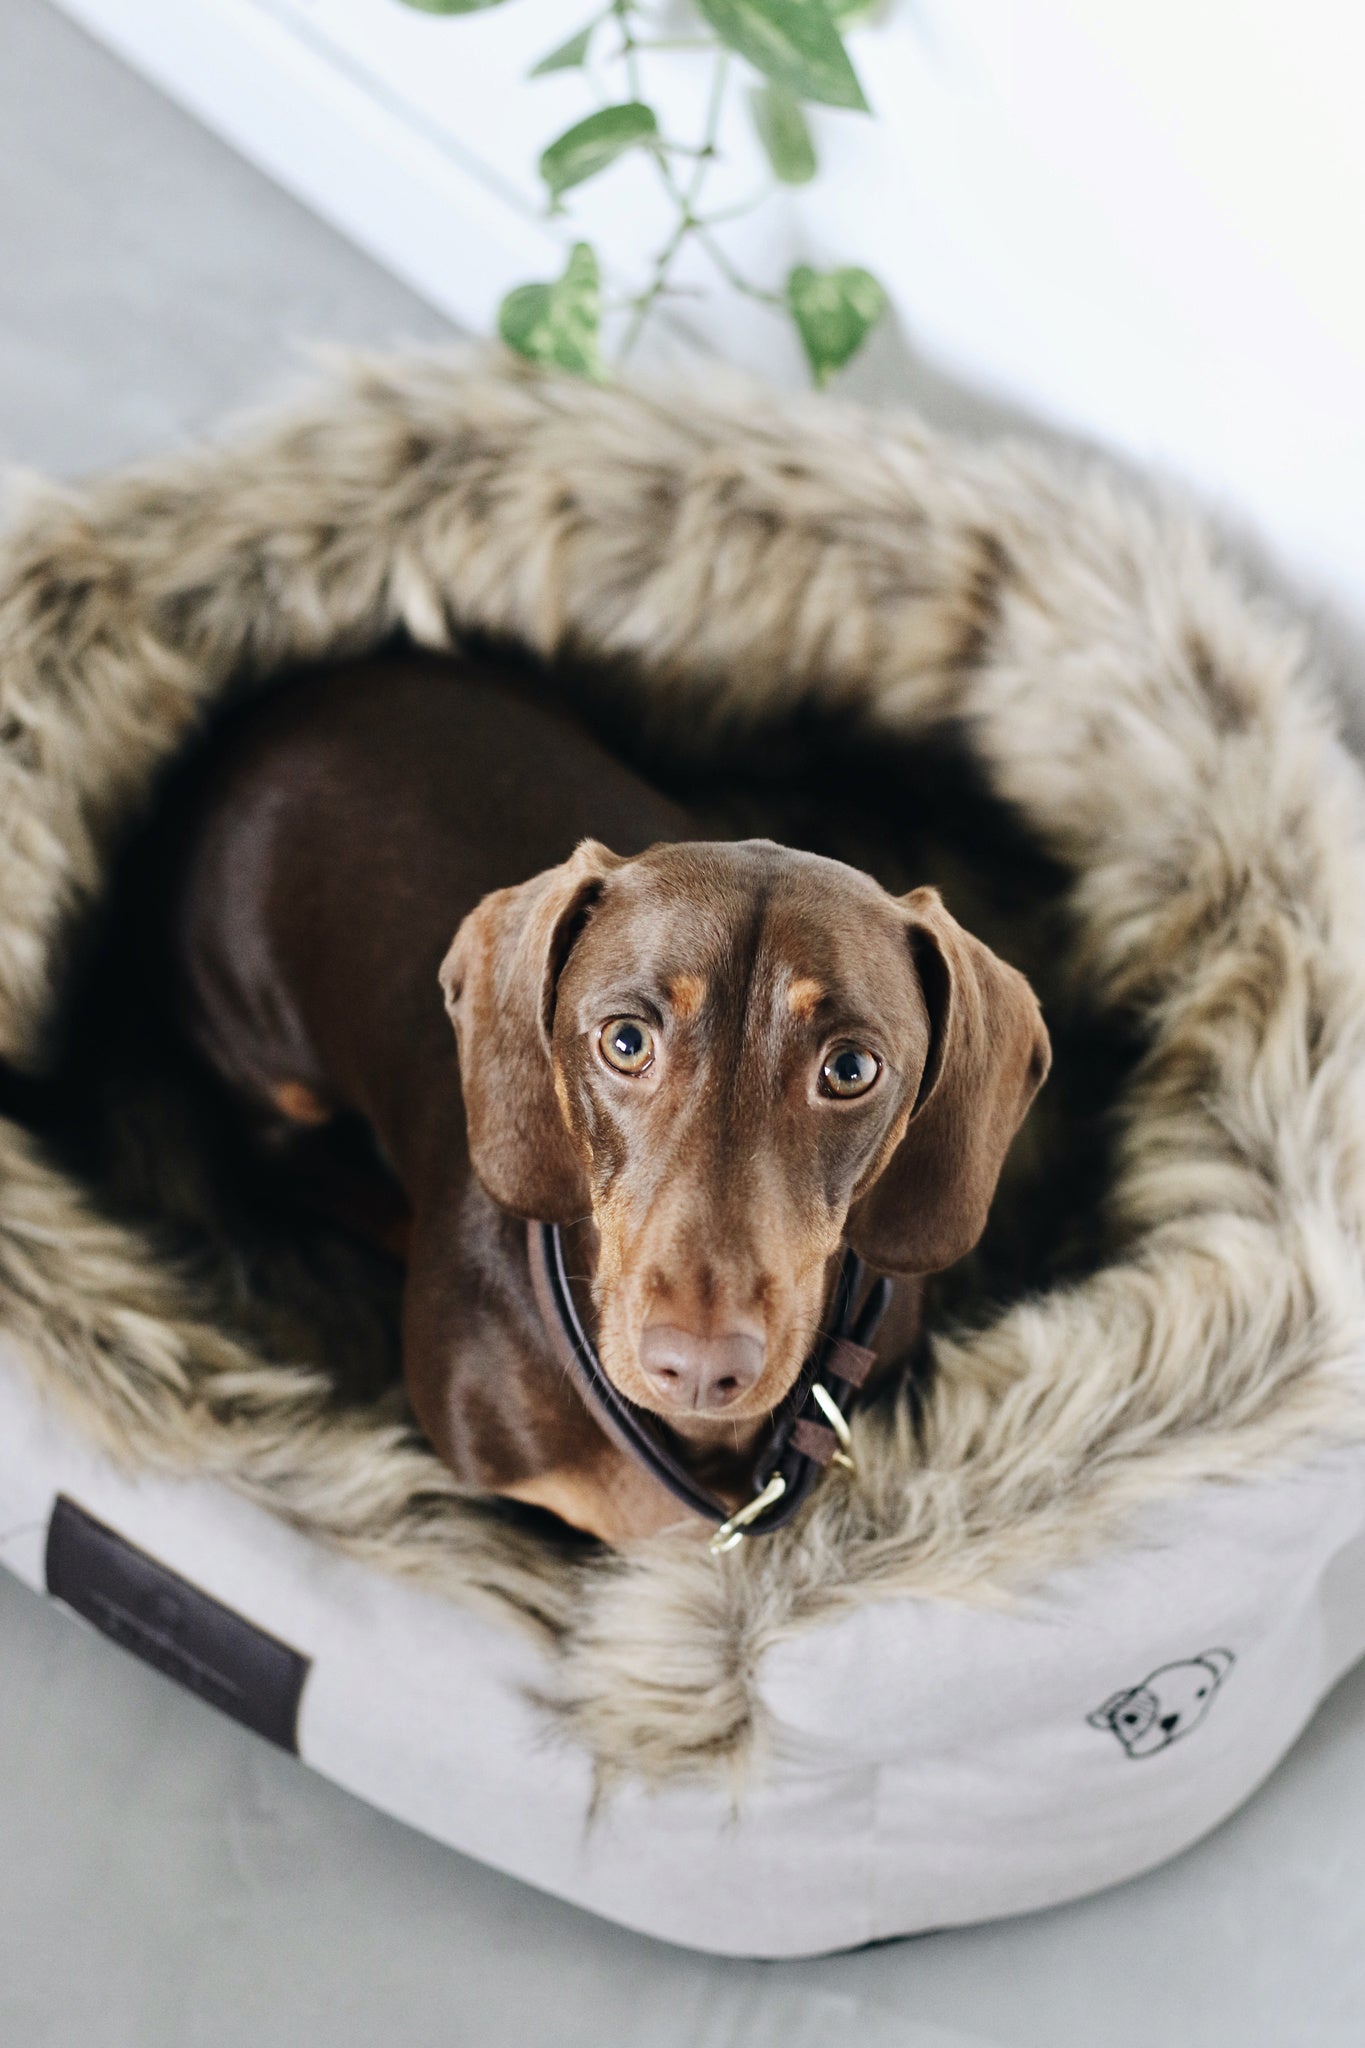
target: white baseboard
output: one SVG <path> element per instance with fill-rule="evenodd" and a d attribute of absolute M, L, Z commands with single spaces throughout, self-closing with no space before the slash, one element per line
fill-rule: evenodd
<path fill-rule="evenodd" d="M 54 5 L 115 51 L 255 164 L 464 328 L 489 332 L 502 294 L 529 276 L 550 276 L 563 265 L 564 242 L 551 227 L 517 204 L 494 173 L 441 136 L 423 132 L 408 110 L 386 102 L 382 87 L 349 70 L 341 56 L 263 0 L 51 0 Z"/>

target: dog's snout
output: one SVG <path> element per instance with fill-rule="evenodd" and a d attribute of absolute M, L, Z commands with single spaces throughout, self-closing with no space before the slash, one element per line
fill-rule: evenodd
<path fill-rule="evenodd" d="M 675 1325 L 658 1323 L 647 1326 L 640 1339 L 640 1362 L 644 1375 L 664 1406 L 682 1411 L 715 1411 L 729 1406 L 756 1383 L 762 1373 L 765 1345 L 760 1337 L 736 1330 L 704 1338 Z"/>
<path fill-rule="evenodd" d="M 1168 1714 L 1160 1718 L 1159 1725 L 1162 1731 L 1169 1736 L 1179 1726 L 1180 1716 L 1178 1712 Z"/>

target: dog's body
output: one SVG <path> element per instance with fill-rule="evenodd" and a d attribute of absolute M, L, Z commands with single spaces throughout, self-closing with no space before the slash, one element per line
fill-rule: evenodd
<path fill-rule="evenodd" d="M 1004 1150 L 1046 1068 L 1046 1040 L 1027 984 L 955 928 L 929 891 L 897 903 L 856 870 L 757 841 L 720 844 L 572 725 L 469 666 L 408 657 L 325 673 L 289 686 L 253 713 L 216 765 L 191 848 L 178 926 L 195 1036 L 221 1075 L 278 1128 L 354 1113 L 368 1123 L 407 1200 L 404 1373 L 414 1411 L 439 1453 L 470 1486 L 535 1503 L 608 1540 L 673 1524 L 680 1510 L 661 1485 L 610 1443 L 560 1368 L 535 1302 L 521 1217 L 569 1223 L 592 1284 L 604 1365 L 623 1393 L 660 1415 L 721 1488 L 793 1381 L 819 1325 L 845 1234 L 879 1267 L 915 1274 L 949 1263 L 978 1236 Z M 902 1350 L 916 1304 L 904 1285 L 888 1354 Z"/>

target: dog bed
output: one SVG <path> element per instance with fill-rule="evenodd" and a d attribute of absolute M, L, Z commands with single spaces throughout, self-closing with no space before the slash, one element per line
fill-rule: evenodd
<path fill-rule="evenodd" d="M 563 381 L 497 356 L 350 361 L 287 417 L 78 493 L 34 491 L 0 544 L 0 1055 L 9 1065 L 0 1135 L 0 1557 L 23 1577 L 344 1784 L 452 1844 L 637 1928 L 716 1951 L 795 1955 L 1047 1905 L 1151 1867 L 1244 1800 L 1365 1643 L 1365 939 L 1365 792 L 1301 633 L 1254 596 L 1197 517 L 1088 460 L 939 439 L 913 422 L 733 387 L 651 394 Z M 833 1473 L 790 1529 L 722 1557 L 664 1538 L 613 1557 L 551 1538 L 527 1517 L 463 1499 L 386 1386 L 342 1385 L 326 1350 L 238 1312 L 242 1271 L 110 1184 L 30 1108 L 60 1081 L 101 956 L 92 936 L 166 776 L 218 703 L 312 663 L 402 636 L 439 648 L 473 637 L 518 648 L 637 756 L 784 803 L 799 783 L 815 834 L 839 811 L 845 847 L 876 818 L 876 856 L 922 881 L 926 819 L 942 834 L 949 906 L 981 884 L 990 940 L 1039 979 L 1057 1040 L 1056 1101 L 1099 1044 L 1119 1049 L 1023 1155 L 977 1268 L 947 1287 L 905 1392 L 856 1418 L 857 1476 Z"/>

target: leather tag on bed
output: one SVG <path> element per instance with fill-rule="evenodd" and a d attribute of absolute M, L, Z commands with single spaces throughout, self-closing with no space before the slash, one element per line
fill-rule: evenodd
<path fill-rule="evenodd" d="M 63 1495 L 56 1498 L 46 1544 L 46 1589 L 110 1638 L 278 1746 L 296 1753 L 298 1707 L 310 1660 L 179 1576 Z"/>

